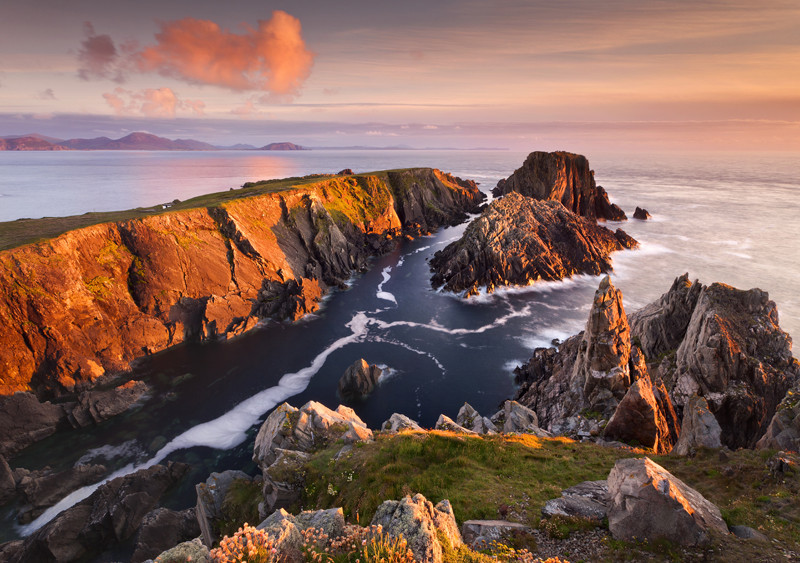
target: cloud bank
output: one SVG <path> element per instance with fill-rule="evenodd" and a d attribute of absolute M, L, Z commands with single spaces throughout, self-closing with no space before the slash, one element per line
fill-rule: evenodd
<path fill-rule="evenodd" d="M 161 117 L 174 118 L 179 110 L 190 111 L 199 116 L 204 114 L 205 103 L 198 100 L 184 100 L 180 98 L 169 88 L 147 89 L 140 91 L 131 91 L 118 87 L 112 92 L 103 94 L 104 99 L 117 115 L 136 115 L 140 114 L 147 117 Z"/>
<path fill-rule="evenodd" d="M 248 27 L 240 34 L 225 30 L 212 21 L 189 18 L 162 23 L 154 44 L 139 49 L 129 45 L 118 49 L 110 35 L 98 35 L 89 21 L 85 25 L 86 36 L 78 53 L 79 66 L 78 75 L 83 79 L 109 79 L 122 83 L 130 72 L 155 73 L 193 85 L 212 85 L 239 92 L 256 91 L 275 96 L 296 96 L 310 73 L 315 57 L 307 48 L 303 39 L 300 21 L 286 12 L 275 10 L 269 20 L 259 20 L 256 28 Z"/>

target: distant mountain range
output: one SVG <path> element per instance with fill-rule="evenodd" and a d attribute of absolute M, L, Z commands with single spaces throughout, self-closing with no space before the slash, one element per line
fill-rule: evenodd
<path fill-rule="evenodd" d="M 136 150 L 159 151 L 193 151 L 216 150 L 309 150 L 301 146 L 288 142 L 271 143 L 260 148 L 250 145 L 239 144 L 226 147 L 212 145 L 208 143 L 190 139 L 179 139 L 173 140 L 142 132 L 135 132 L 119 139 L 111 139 L 107 137 L 100 137 L 89 139 L 78 138 L 74 139 L 62 140 L 38 134 L 17 135 L 0 137 L 0 150 L 9 151 L 40 151 L 75 150 Z"/>

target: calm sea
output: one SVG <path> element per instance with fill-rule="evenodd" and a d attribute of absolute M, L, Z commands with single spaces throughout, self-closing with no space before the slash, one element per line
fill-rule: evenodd
<path fill-rule="evenodd" d="M 465 301 L 430 290 L 427 259 L 463 232 L 461 225 L 402 245 L 393 252 L 376 260 L 369 273 L 353 278 L 350 289 L 331 295 L 320 313 L 294 324 L 270 323 L 231 342 L 180 346 L 142 361 L 135 373 L 153 386 L 152 397 L 141 407 L 94 428 L 65 433 L 34 446 L 13 461 L 12 466 L 65 468 L 78 463 L 103 463 L 120 473 L 167 459 L 190 462 L 194 471 L 184 487 L 168 500 L 175 509 L 194 505 L 193 486 L 213 470 L 240 468 L 255 472 L 250 458 L 254 435 L 268 411 L 285 399 L 298 406 L 313 398 L 335 408 L 337 380 L 358 357 L 385 366 L 389 374 L 369 399 L 351 406 L 373 428 L 398 411 L 431 427 L 441 412 L 453 417 L 465 400 L 489 416 L 513 391 L 512 369 L 529 357 L 533 349 L 582 330 L 598 279 L 589 276 L 506 291 Z M 636 205 L 647 208 L 654 218 L 646 222 L 632 220 L 619 225 L 641 242 L 641 249 L 615 254 L 613 282 L 624 292 L 626 309 L 632 311 L 666 292 L 676 276 L 686 273 L 707 284 L 718 280 L 740 288 L 761 287 L 778 303 L 782 327 L 790 333 L 800 334 L 800 160 L 797 155 L 589 155 L 596 179 L 631 217 Z M 152 205 L 241 185 L 245 181 L 351 169 L 357 172 L 415 166 L 432 166 L 478 182 L 487 191 L 521 164 L 526 154 L 498 151 L 309 151 L 286 153 L 222 152 L 161 153 L 127 152 L 0 153 L 0 219 L 60 215 Z M 29 532 L 55 514 L 54 510 L 28 528 L 15 528 L 8 513 L 5 538 Z M 63 502 L 61 509 L 94 490 L 87 487 Z"/>

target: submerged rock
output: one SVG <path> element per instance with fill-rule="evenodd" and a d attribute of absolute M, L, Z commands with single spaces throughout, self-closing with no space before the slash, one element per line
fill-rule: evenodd
<path fill-rule="evenodd" d="M 348 368 L 340 379 L 338 385 L 338 391 L 341 397 L 346 398 L 360 398 L 365 397 L 370 394 L 378 383 L 383 371 L 376 365 L 371 365 L 363 358 L 358 360 Z"/>
<path fill-rule="evenodd" d="M 60 472 L 53 471 L 48 468 L 42 471 L 29 472 L 22 469 L 16 470 L 19 477 L 17 486 L 23 505 L 18 514 L 18 520 L 23 523 L 30 522 L 70 493 L 81 487 L 97 482 L 108 471 L 104 465 L 80 465 Z"/>
<path fill-rule="evenodd" d="M 484 286 L 490 289 L 504 285 L 527 285 L 539 280 L 559 280 L 579 273 L 598 274 L 611 270 L 610 253 L 625 248 L 612 231 L 572 212 L 556 201 L 537 201 L 514 192 L 501 199 L 492 202 L 482 214 L 468 226 L 461 238 L 435 254 L 430 263 L 433 273 L 431 281 L 435 287 L 443 285 L 445 290 L 457 292 L 467 290 L 469 294 L 476 292 L 478 287 Z"/>
<path fill-rule="evenodd" d="M 675 477 L 662 467 L 647 458 L 639 459 L 625 459 L 617 461 L 608 478 L 609 500 L 608 522 L 612 537 L 629 541 L 634 539 L 650 541 L 664 539 L 686 546 L 695 546 L 709 543 L 712 533 L 727 535 L 728 529 L 718 508 L 699 493 Z"/>
<path fill-rule="evenodd" d="M 537 199 L 559 201 L 569 210 L 576 214 L 593 219 L 626 220 L 625 213 L 616 205 L 609 202 L 608 195 L 602 187 L 595 184 L 594 175 L 585 156 L 561 151 L 549 153 L 537 151 L 529 154 L 522 166 L 506 179 L 500 181 L 492 191 L 495 198 L 515 192 Z"/>

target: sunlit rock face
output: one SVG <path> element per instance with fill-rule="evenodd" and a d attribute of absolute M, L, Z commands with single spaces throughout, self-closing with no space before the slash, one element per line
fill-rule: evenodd
<path fill-rule="evenodd" d="M 492 191 L 496 198 L 513 192 L 517 192 L 536 199 L 560 201 L 565 207 L 574 213 L 588 218 L 619 221 L 627 218 L 625 214 L 617 205 L 610 203 L 607 193 L 602 187 L 595 184 L 594 175 L 585 156 L 561 151 L 551 153 L 538 151 L 529 154 L 522 166 L 506 179 L 500 181 Z"/>

